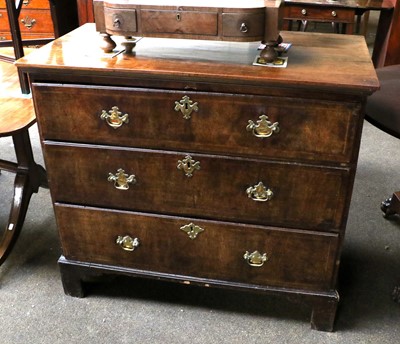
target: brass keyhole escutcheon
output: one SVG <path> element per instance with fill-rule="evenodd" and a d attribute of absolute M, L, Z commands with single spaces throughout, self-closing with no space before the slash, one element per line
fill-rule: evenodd
<path fill-rule="evenodd" d="M 246 189 L 246 193 L 248 197 L 255 201 L 261 201 L 263 202 L 271 200 L 273 196 L 273 191 L 265 186 L 261 181 L 256 185 L 252 186 Z"/>
<path fill-rule="evenodd" d="M 272 123 L 266 115 L 261 115 L 260 117 L 259 115 L 259 120 L 255 123 L 251 120 L 248 121 L 248 124 L 246 128 L 247 131 L 251 131 L 254 136 L 261 138 L 266 138 L 270 137 L 273 133 L 279 133 L 280 130 L 278 122 Z"/>
<path fill-rule="evenodd" d="M 199 110 L 197 102 L 193 102 L 189 97 L 185 95 L 180 101 L 175 101 L 175 105 L 174 110 L 178 112 L 179 111 L 183 114 L 183 118 L 186 119 L 190 119 L 193 111 L 196 112 Z"/>
<path fill-rule="evenodd" d="M 192 223 L 189 224 L 184 226 L 183 225 L 180 229 L 185 232 L 186 232 L 190 239 L 195 239 L 198 235 L 200 233 L 204 231 L 204 229 Z"/>
<path fill-rule="evenodd" d="M 191 156 L 190 155 L 186 155 L 184 159 L 180 160 L 178 160 L 178 164 L 177 167 L 179 170 L 183 170 L 186 176 L 188 177 L 192 177 L 195 170 L 200 170 L 200 162 L 193 160 Z"/>
<path fill-rule="evenodd" d="M 176 13 L 176 21 L 179 21 L 177 22 L 181 21 L 181 13 L 177 12 L 179 13 Z"/>
<path fill-rule="evenodd" d="M 128 251 L 134 251 L 140 244 L 139 239 L 137 238 L 133 238 L 128 235 L 124 235 L 126 236 L 118 236 L 116 240 L 116 244 L 120 245 L 123 250 Z"/>
<path fill-rule="evenodd" d="M 255 251 L 252 253 L 248 253 L 250 252 L 246 251 L 243 257 L 250 266 L 255 267 L 259 267 L 263 266 L 266 261 L 268 261 L 268 258 L 266 253 L 261 254 L 259 251 Z"/>
<path fill-rule="evenodd" d="M 133 184 L 132 185 L 136 183 L 136 178 L 134 174 L 130 175 L 126 174 L 124 170 L 122 168 L 118 169 L 116 174 L 109 173 L 108 180 L 108 181 L 113 182 L 114 182 L 114 186 L 116 189 L 123 190 L 128 190 L 129 188 L 129 184 Z"/>
<path fill-rule="evenodd" d="M 104 119 L 108 125 L 113 128 L 116 129 L 120 127 L 125 123 L 129 123 L 129 115 L 127 114 L 122 114 L 117 106 L 113 106 L 108 112 L 106 110 L 102 110 L 100 117 L 103 121 Z"/>

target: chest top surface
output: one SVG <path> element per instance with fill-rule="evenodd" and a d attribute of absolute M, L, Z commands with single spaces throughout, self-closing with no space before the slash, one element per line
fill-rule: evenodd
<path fill-rule="evenodd" d="M 72 76 L 77 75 L 103 75 L 115 77 L 138 77 L 172 79 L 232 83 L 247 85 L 260 85 L 272 87 L 310 87 L 340 90 L 345 93 L 370 94 L 380 87 L 364 38 L 360 36 L 295 32 L 282 32 L 283 41 L 293 44 L 288 53 L 288 68 L 274 68 L 255 66 L 251 65 L 257 54 L 258 43 L 217 42 L 212 41 L 144 38 L 138 42 L 135 55 L 117 54 L 122 48 L 119 44 L 113 53 L 104 53 L 99 47 L 100 38 L 93 24 L 85 24 L 79 28 L 22 58 L 15 63 L 24 72 L 41 74 L 46 73 L 67 73 Z"/>

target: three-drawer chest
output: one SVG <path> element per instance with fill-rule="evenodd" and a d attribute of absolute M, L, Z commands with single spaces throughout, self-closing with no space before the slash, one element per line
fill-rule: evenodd
<path fill-rule="evenodd" d="M 311 327 L 321 330 L 332 330 L 338 301 L 337 277 L 356 168 L 366 98 L 379 87 L 364 39 L 357 36 L 332 35 L 282 32 L 283 40 L 293 44 L 289 51 L 287 68 L 271 68 L 252 66 L 259 44 L 143 38 L 137 45 L 135 54 L 104 53 L 98 47 L 99 38 L 92 23 L 82 27 L 17 61 L 18 68 L 29 75 L 63 254 L 59 260 L 65 294 L 83 297 L 85 280 L 108 273 L 151 278 L 210 287 L 219 287 L 276 294 L 298 299 L 312 306 Z"/>

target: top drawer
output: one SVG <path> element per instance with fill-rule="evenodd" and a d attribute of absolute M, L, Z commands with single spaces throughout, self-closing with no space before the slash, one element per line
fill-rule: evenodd
<path fill-rule="evenodd" d="M 144 9 L 141 10 L 142 30 L 144 34 L 155 34 L 159 33 L 182 34 L 207 35 L 216 36 L 218 32 L 218 13 L 214 12 L 177 11 L 172 11 Z"/>
<path fill-rule="evenodd" d="M 354 23 L 355 19 L 355 10 L 351 8 L 339 8 L 334 6 L 330 7 L 317 6 L 297 5 L 290 5 L 288 6 L 284 6 L 284 18 L 288 19 L 313 20 L 332 22 Z"/>
<path fill-rule="evenodd" d="M 358 104 L 290 98 L 210 93 L 115 87 L 93 87 L 77 85 L 46 84 L 34 83 L 32 87 L 38 119 L 44 139 L 74 142 L 124 145 L 124 146 L 197 152 L 202 152 L 284 159 L 329 161 L 346 163 L 351 160 L 355 137 L 356 126 L 360 110 Z M 119 111 L 123 120 L 104 117 Z"/>

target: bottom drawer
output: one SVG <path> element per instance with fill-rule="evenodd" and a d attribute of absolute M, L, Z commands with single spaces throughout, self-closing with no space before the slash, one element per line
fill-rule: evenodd
<path fill-rule="evenodd" d="M 308 289 L 313 290 L 325 290 L 332 287 L 338 243 L 338 234 L 291 230 L 259 226 L 251 226 L 234 223 L 210 221 L 168 216 L 76 206 L 60 204 L 56 204 L 55 209 L 64 255 L 67 259 L 133 268 L 137 269 L 184 276 L 270 286 Z"/>

